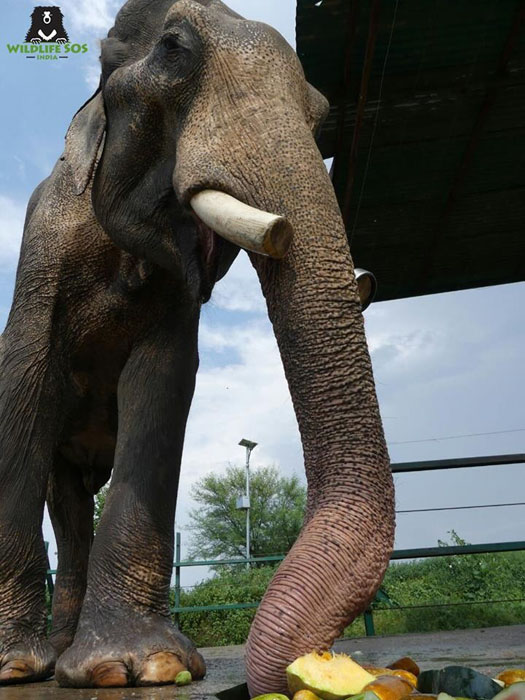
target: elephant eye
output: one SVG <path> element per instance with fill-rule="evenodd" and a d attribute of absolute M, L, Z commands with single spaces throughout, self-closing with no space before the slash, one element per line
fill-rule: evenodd
<path fill-rule="evenodd" d="M 155 64 L 155 56 L 159 61 L 158 66 L 160 70 L 167 70 L 170 80 L 185 80 L 194 68 L 199 59 L 200 51 L 200 43 L 198 37 L 186 20 L 167 26 L 159 38 L 156 48 L 152 55 L 153 64 Z"/>
<path fill-rule="evenodd" d="M 162 44 L 165 50 L 170 53 L 174 53 L 178 52 L 182 47 L 183 49 L 179 36 L 172 34 L 168 34 L 162 38 Z"/>

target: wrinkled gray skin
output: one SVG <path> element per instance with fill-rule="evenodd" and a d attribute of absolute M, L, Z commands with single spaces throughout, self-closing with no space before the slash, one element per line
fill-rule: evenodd
<path fill-rule="evenodd" d="M 201 657 L 168 620 L 168 595 L 173 549 L 173 523 L 183 438 L 198 363 L 197 332 L 200 307 L 239 251 L 201 225 L 188 209 L 190 195 L 206 187 L 224 191 L 255 207 L 286 216 L 295 228 L 294 244 L 284 262 L 252 255 L 279 345 L 302 436 L 308 485 L 307 513 L 302 533 L 269 587 L 249 635 L 246 662 L 251 694 L 285 689 L 284 667 L 303 652 L 325 648 L 373 597 L 387 565 L 393 537 L 393 489 L 350 254 L 338 206 L 313 135 L 327 110 L 326 101 L 306 83 L 299 61 L 282 37 L 268 26 L 239 18 L 217 0 L 128 0 L 103 44 L 101 89 L 73 119 L 63 157 L 32 197 L 28 209 L 13 306 L 0 348 L 0 684 L 47 678 L 56 662 L 57 681 L 68 687 L 167 683 L 185 666 L 198 678 L 205 672 Z M 40 524 L 46 497 L 57 536 L 59 559 L 52 637 L 45 637 L 44 579 L 45 559 Z M 96 538 L 92 544 L 93 495 L 114 469 L 112 484 Z"/>

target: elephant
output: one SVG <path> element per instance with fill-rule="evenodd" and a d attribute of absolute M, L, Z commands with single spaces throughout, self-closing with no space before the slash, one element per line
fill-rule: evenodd
<path fill-rule="evenodd" d="M 298 539 L 278 569 L 258 609 L 246 644 L 246 672 L 250 694 L 286 690 L 285 666 L 305 652 L 328 649 L 347 624 L 366 607 L 380 584 L 393 546 L 394 502 L 392 479 L 347 236 L 331 181 L 314 139 L 329 109 L 326 99 L 306 81 L 299 59 L 281 35 L 269 26 L 242 18 L 219 0 L 127 0 L 102 44 L 100 87 L 72 119 L 63 151 L 50 176 L 37 187 L 28 204 L 13 303 L 0 348 L 0 684 L 42 680 L 53 674 L 65 688 L 169 684 L 183 667 L 200 679 L 206 672 L 200 652 L 171 623 L 168 600 L 173 558 L 174 518 L 184 434 L 198 367 L 198 327 L 200 310 L 241 249 L 245 248 L 260 281 L 281 356 L 301 435 L 308 491 L 304 524 Z M 57 540 L 58 564 L 51 632 L 46 635 L 45 570 L 42 518 L 46 499 Z M 93 538 L 93 495 L 111 477 L 110 489 L 97 533 Z"/>

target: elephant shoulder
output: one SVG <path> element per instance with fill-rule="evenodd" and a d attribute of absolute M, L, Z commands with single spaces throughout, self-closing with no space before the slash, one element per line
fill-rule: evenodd
<path fill-rule="evenodd" d="M 42 197 L 44 191 L 49 180 L 49 177 L 48 177 L 39 183 L 35 189 L 30 197 L 26 211 L 25 226 L 31 218 L 36 208 Z"/>

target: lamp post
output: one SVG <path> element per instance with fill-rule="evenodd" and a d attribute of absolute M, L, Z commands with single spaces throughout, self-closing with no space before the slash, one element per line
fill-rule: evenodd
<path fill-rule="evenodd" d="M 250 475 L 249 470 L 250 456 L 252 451 L 258 444 L 243 438 L 239 443 L 239 445 L 246 448 L 246 461 L 245 465 L 246 471 L 246 495 L 242 496 L 237 499 L 237 509 L 246 510 L 246 551 L 247 567 L 249 570 L 250 566 L 249 560 L 250 558 Z"/>

